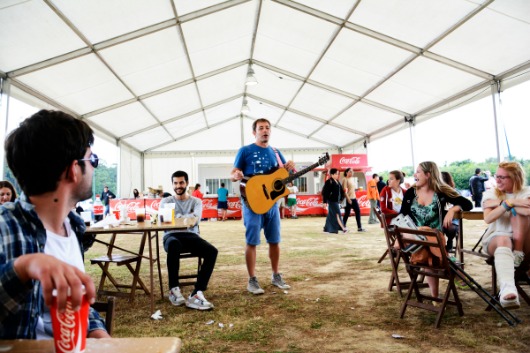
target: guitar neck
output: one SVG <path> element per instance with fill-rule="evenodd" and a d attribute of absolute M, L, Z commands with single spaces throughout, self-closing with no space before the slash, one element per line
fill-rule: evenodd
<path fill-rule="evenodd" d="M 315 163 L 297 172 L 292 174 L 288 177 L 283 180 L 285 181 L 283 182 L 288 183 L 299 177 L 321 164 L 318 162 Z"/>

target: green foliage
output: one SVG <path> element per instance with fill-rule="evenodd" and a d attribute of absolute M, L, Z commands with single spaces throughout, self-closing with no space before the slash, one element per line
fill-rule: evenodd
<path fill-rule="evenodd" d="M 115 164 L 109 166 L 104 160 L 100 159 L 99 162 L 98 169 L 97 167 L 94 174 L 93 185 L 93 199 L 95 199 L 95 195 L 103 193 L 103 188 L 106 184 L 108 186 L 109 190 L 116 194 L 117 192 L 117 165 Z"/>

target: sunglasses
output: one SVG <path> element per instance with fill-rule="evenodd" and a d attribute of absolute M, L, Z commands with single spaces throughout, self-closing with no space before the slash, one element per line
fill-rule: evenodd
<path fill-rule="evenodd" d="M 495 178 L 501 180 L 509 179 L 511 177 L 509 176 L 504 176 L 496 175 Z"/>
<path fill-rule="evenodd" d="M 97 155 L 93 153 L 92 152 L 89 158 L 82 159 L 78 159 L 78 161 L 89 161 L 93 168 L 97 168 L 98 167 L 98 163 L 99 159 Z"/>

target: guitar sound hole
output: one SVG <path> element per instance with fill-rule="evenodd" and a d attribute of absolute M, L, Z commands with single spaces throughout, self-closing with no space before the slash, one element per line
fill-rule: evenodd
<path fill-rule="evenodd" d="M 274 189 L 277 190 L 281 190 L 283 187 L 284 186 L 282 182 L 280 181 L 282 180 L 276 180 L 274 183 Z"/>

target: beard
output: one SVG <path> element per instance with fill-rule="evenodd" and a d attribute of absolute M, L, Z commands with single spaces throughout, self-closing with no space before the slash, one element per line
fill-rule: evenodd
<path fill-rule="evenodd" d="M 186 191 L 186 188 L 175 188 L 174 190 L 177 195 L 179 196 L 183 195 Z"/>

